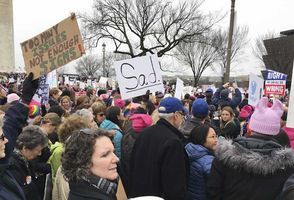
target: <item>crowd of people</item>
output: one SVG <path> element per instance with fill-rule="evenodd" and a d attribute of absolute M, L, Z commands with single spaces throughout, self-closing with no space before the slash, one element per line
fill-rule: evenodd
<path fill-rule="evenodd" d="M 45 105 L 41 105 L 38 112 L 34 105 L 30 104 L 39 84 L 31 72 L 24 80 L 21 87 L 16 87 L 12 84 L 0 86 L 0 199 L 15 200 L 39 200 L 43 199 L 62 200 L 79 200 L 88 199 L 111 200 L 153 196 L 168 200 L 220 200 L 224 199 L 243 200 L 271 200 L 294 199 L 294 128 L 284 126 L 287 119 L 287 102 L 263 96 L 255 107 L 248 104 L 248 94 L 242 94 L 235 83 L 226 83 L 215 91 L 208 89 L 204 93 L 187 94 L 180 100 L 165 92 L 147 93 L 141 96 L 122 101 L 119 90 L 96 89 L 89 87 L 80 92 L 80 88 L 61 85 L 57 88 L 51 88 L 49 92 L 49 102 Z"/>

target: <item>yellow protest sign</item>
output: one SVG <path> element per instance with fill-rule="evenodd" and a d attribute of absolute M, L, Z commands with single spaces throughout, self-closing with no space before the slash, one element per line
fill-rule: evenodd
<path fill-rule="evenodd" d="M 25 69 L 27 73 L 33 72 L 35 79 L 76 59 L 82 56 L 85 52 L 80 32 L 76 18 L 73 13 L 71 16 L 38 35 L 28 40 L 24 41 L 21 45 L 23 55 L 25 63 Z"/>

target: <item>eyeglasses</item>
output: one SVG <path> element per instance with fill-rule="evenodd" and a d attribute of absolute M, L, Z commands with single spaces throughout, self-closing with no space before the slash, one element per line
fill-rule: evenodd
<path fill-rule="evenodd" d="M 4 141 L 6 137 L 4 134 L 4 133 L 0 136 L 0 140 Z"/>

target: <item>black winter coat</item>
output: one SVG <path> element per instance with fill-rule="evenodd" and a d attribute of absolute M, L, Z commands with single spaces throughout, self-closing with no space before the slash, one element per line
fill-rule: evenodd
<path fill-rule="evenodd" d="M 40 193 L 36 184 L 35 174 L 29 162 L 27 161 L 21 156 L 15 152 L 11 155 L 10 162 L 10 168 L 9 170 L 23 190 L 27 199 L 30 200 L 39 200 L 43 199 L 42 194 L 42 192 Z"/>
<path fill-rule="evenodd" d="M 174 127 L 167 121 L 161 118 L 156 124 L 142 131 L 136 141 L 132 152 L 130 170 L 130 183 L 131 197 L 146 196 L 156 196 L 164 198 L 166 200 L 179 200 L 186 199 L 188 172 L 188 158 L 182 143 L 183 134 Z"/>
<path fill-rule="evenodd" d="M 5 135 L 9 142 L 6 144 L 5 149 L 6 157 L 1 159 L 0 160 L 0 200 L 26 200 L 23 190 L 14 178 L 12 174 L 8 170 L 10 166 L 7 164 L 15 145 L 16 140 L 18 136 L 21 132 L 23 127 L 25 126 L 28 113 L 28 108 L 22 104 L 16 103 L 9 108 L 6 113 L 4 119 L 4 124 L 2 128 Z"/>
<path fill-rule="evenodd" d="M 241 137 L 234 140 L 220 140 L 216 152 L 216 159 L 212 162 L 211 172 L 208 178 L 207 186 L 208 198 L 212 200 L 274 200 L 278 197 L 282 190 L 284 183 L 287 179 L 294 171 L 294 150 L 286 148 L 271 140 L 258 138 L 252 136 L 247 138 Z"/>

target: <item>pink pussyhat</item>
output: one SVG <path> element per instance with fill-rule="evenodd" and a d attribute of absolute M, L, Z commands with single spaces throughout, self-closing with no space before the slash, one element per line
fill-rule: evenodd
<path fill-rule="evenodd" d="M 254 112 L 251 117 L 249 124 L 249 128 L 253 131 L 261 134 L 270 135 L 277 135 L 279 132 L 281 127 L 280 126 L 280 120 L 284 110 L 283 104 L 278 100 L 275 100 L 272 106 L 273 107 L 268 107 L 268 98 L 266 97 L 262 97 L 264 98 L 261 98 L 256 107 Z"/>

